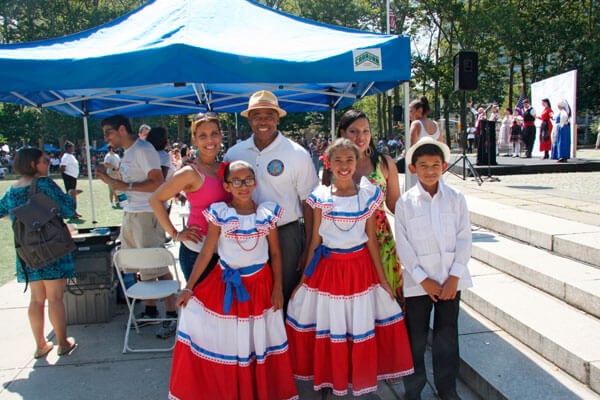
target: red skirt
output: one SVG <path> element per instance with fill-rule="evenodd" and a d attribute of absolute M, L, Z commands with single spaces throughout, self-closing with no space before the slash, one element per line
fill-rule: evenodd
<path fill-rule="evenodd" d="M 272 273 L 268 264 L 256 273 L 241 278 L 251 300 L 239 303 L 235 297 L 229 314 L 223 313 L 223 301 L 227 285 L 221 281 L 222 270 L 218 263 L 214 270 L 196 288 L 186 307 L 181 311 L 172 365 L 169 398 L 183 400 L 207 399 L 214 400 L 235 400 L 239 399 L 258 400 L 266 399 L 277 400 L 298 398 L 292 372 L 282 312 L 273 310 L 271 302 L 272 285 Z"/>
<path fill-rule="evenodd" d="M 330 258 L 321 258 L 311 278 L 307 278 L 289 304 L 286 325 L 294 374 L 297 379 L 313 380 L 315 390 L 327 387 L 332 388 L 335 395 L 346 395 L 350 386 L 355 397 L 377 390 L 377 380 L 395 378 L 414 373 L 407 332 L 401 308 L 380 285 L 371 257 L 367 249 L 363 249 L 349 254 L 331 253 Z"/>

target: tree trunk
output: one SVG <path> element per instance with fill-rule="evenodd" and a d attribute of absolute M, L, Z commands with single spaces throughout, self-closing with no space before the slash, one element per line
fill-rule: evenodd
<path fill-rule="evenodd" d="M 381 135 L 382 129 L 382 121 L 381 98 L 381 94 L 377 94 L 376 98 L 377 118 L 377 129 L 378 135 Z"/>
<path fill-rule="evenodd" d="M 509 103 L 508 101 L 508 106 L 512 111 L 513 105 L 513 89 L 514 69 L 514 61 L 511 60 L 509 72 L 509 90 L 508 97 Z"/>
<path fill-rule="evenodd" d="M 382 109 L 382 123 L 383 131 L 381 135 L 380 133 L 380 138 L 385 137 L 387 137 L 388 131 L 388 116 L 389 116 L 387 108 L 387 101 L 386 97 L 387 97 L 386 93 L 382 93 L 381 95 L 382 97 L 381 101 Z"/>
<path fill-rule="evenodd" d="M 433 109 L 434 111 L 433 116 L 434 120 L 438 121 L 440 117 L 439 90 L 439 86 L 440 74 L 436 72 L 434 83 L 434 90 Z M 439 60 L 439 53 L 441 38 L 441 28 L 438 28 L 438 34 L 435 53 L 435 64 L 437 67 Z"/>
<path fill-rule="evenodd" d="M 392 96 L 387 96 L 388 98 L 387 105 L 388 103 L 388 131 L 386 137 L 388 139 L 390 139 L 393 135 L 393 123 Z"/>
<path fill-rule="evenodd" d="M 449 103 L 450 105 L 449 99 L 448 97 L 444 97 L 444 103 L 446 106 L 444 107 L 445 135 L 446 139 L 446 143 L 448 143 L 450 147 L 452 142 L 451 140 L 450 123 L 449 125 L 450 111 L 448 105 Z"/>
<path fill-rule="evenodd" d="M 186 117 L 185 115 L 184 115 L 178 115 L 177 118 L 177 124 L 178 132 L 177 134 L 178 140 L 185 140 Z"/>
<path fill-rule="evenodd" d="M 525 62 L 523 56 L 520 61 L 520 65 L 522 82 L 522 93 L 523 91 L 525 97 L 528 97 L 528 92 L 526 83 L 526 79 Z"/>

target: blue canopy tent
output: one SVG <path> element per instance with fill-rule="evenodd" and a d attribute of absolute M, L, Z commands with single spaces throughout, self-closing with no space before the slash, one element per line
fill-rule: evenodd
<path fill-rule="evenodd" d="M 405 81 L 405 103 L 408 97 L 407 83 L 410 78 L 410 42 L 409 37 L 371 33 L 321 24 L 277 11 L 248 0 L 152 0 L 136 10 L 102 26 L 57 39 L 0 46 L 0 101 L 51 109 L 65 114 L 83 117 L 86 146 L 89 150 L 87 118 L 101 118 L 118 113 L 131 117 L 171 114 L 190 114 L 205 110 L 221 112 L 237 112 L 246 108 L 249 96 L 257 90 L 266 89 L 273 91 L 279 98 L 281 107 L 291 112 L 332 110 L 347 107 L 367 95 L 382 93 Z"/>
<path fill-rule="evenodd" d="M 44 151 L 47 152 L 59 152 L 62 150 L 59 148 L 55 147 L 50 144 L 46 144 L 48 143 L 44 144 Z"/>
<path fill-rule="evenodd" d="M 107 152 L 108 150 L 108 143 L 104 143 L 104 145 L 98 148 L 94 149 L 92 147 L 91 151 L 98 152 Z"/>

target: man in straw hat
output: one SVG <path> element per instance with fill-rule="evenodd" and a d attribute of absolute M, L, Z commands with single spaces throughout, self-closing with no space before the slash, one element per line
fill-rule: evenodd
<path fill-rule="evenodd" d="M 225 155 L 224 161 L 244 160 L 254 167 L 258 185 L 252 196 L 257 204 L 267 201 L 274 201 L 284 209 L 281 220 L 277 223 L 283 264 L 283 292 L 286 305 L 293 290 L 299 281 L 306 258 L 305 244 L 310 242 L 312 231 L 312 211 L 305 201 L 314 187 L 318 184 L 318 178 L 309 154 L 304 148 L 287 138 L 277 129 L 279 118 L 285 116 L 287 112 L 279 107 L 277 97 L 272 93 L 264 90 L 255 93 L 250 97 L 248 109 L 240 113 L 248 118 L 253 134 L 250 138 L 230 148 Z M 304 225 L 299 221 L 304 218 Z"/>

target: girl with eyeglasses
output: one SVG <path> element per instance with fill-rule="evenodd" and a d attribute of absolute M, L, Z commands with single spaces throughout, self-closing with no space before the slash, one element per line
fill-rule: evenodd
<path fill-rule="evenodd" d="M 199 113 L 194 119 L 191 126 L 191 140 L 198 149 L 198 157 L 191 163 L 182 167 L 169 179 L 159 187 L 150 199 L 150 204 L 159 222 L 166 232 L 170 233 L 174 240 L 181 242 L 179 257 L 181 268 L 187 281 L 189 278 L 195 261 L 203 247 L 208 228 L 208 223 L 201 212 L 211 204 L 220 201 L 227 201 L 230 197 L 223 187 L 223 182 L 218 173 L 220 167 L 216 160 L 221 147 L 222 135 L 218 118 L 215 113 Z M 165 205 L 167 201 L 179 195 L 181 191 L 185 193 L 190 206 L 190 214 L 185 228 L 179 231 L 175 228 L 170 219 Z M 204 275 L 199 278 L 198 283 L 209 273 L 218 261 L 218 256 L 214 253 Z"/>
<path fill-rule="evenodd" d="M 301 380 L 311 380 L 315 390 L 332 389 L 335 396 L 345 396 L 351 386 L 354 397 L 377 391 L 377 380 L 398 378 L 413 372 L 413 365 L 403 313 L 387 280 L 381 261 L 376 235 L 376 212 L 384 200 L 384 193 L 364 176 L 358 185 L 353 179 L 360 153 L 358 147 L 349 139 L 339 138 L 327 149 L 325 164 L 333 175 L 331 186 L 319 185 L 308 197 L 307 202 L 313 209 L 313 232 L 308 254 L 309 258 L 300 284 L 294 291 L 288 305 L 286 323 L 295 377 Z"/>
<path fill-rule="evenodd" d="M 282 214 L 282 209 L 272 201 L 256 205 L 251 197 L 257 183 L 251 165 L 244 161 L 235 161 L 224 166 L 224 187 L 232 196 L 231 202 L 213 203 L 204 213 L 210 224 L 204 247 L 197 259 L 189 281 L 177 300 L 177 305 L 182 308 L 179 323 L 178 338 L 173 357 L 170 386 L 170 398 L 185 399 L 207 398 L 216 399 L 257 399 L 276 400 L 297 398 L 297 392 L 292 373 L 282 312 L 283 301 L 281 253 L 276 225 Z M 203 273 L 211 259 L 213 251 L 218 248 L 220 259 L 218 265 L 203 281 L 194 288 L 196 281 Z"/>

